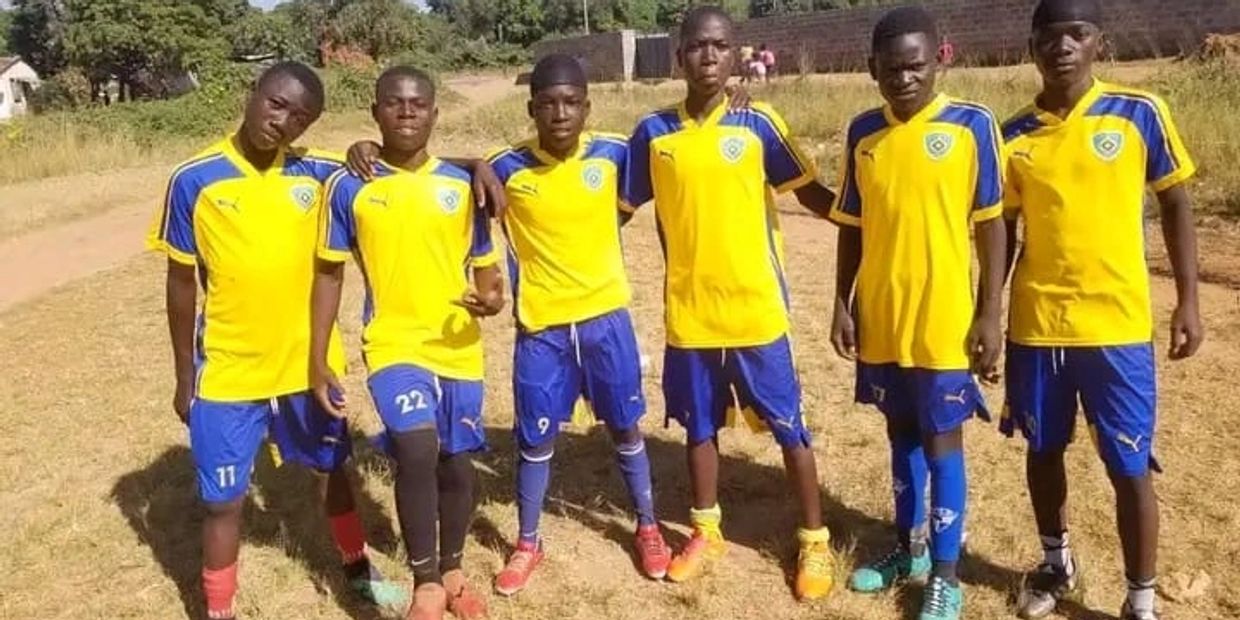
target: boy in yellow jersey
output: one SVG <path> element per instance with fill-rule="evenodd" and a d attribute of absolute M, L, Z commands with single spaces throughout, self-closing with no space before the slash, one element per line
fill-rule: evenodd
<path fill-rule="evenodd" d="M 458 619 L 485 616 L 485 601 L 467 582 L 460 564 L 476 501 L 472 453 L 486 448 L 483 421 L 483 355 L 479 317 L 495 315 L 503 306 L 502 283 L 485 210 L 475 208 L 470 198 L 470 176 L 465 170 L 429 155 L 426 147 L 437 116 L 434 82 L 423 71 L 399 65 L 385 71 L 376 82 L 373 115 L 383 137 L 380 163 L 370 184 L 341 170 L 329 179 L 320 235 L 312 305 L 311 370 L 316 397 L 329 412 L 344 416 L 345 397 L 329 360 L 330 333 L 338 312 L 345 261 L 355 255 L 366 284 L 363 342 L 371 395 L 385 427 L 389 450 L 396 462 L 395 494 L 402 534 L 415 581 L 414 600 L 407 617 L 414 620 L 438 620 L 449 608 Z"/>
<path fill-rule="evenodd" d="M 801 548 L 794 590 L 801 599 L 825 597 L 832 585 L 829 533 L 823 524 L 815 458 L 802 417 L 800 391 L 788 336 L 789 323 L 781 241 L 772 193 L 795 190 L 799 202 L 825 218 L 833 195 L 815 181 L 814 163 L 796 147 L 783 121 L 771 107 L 760 103 L 739 111 L 729 111 L 723 89 L 734 64 L 733 25 L 725 10 L 705 4 L 690 11 L 682 22 L 677 55 L 689 92 L 679 107 L 652 113 L 640 121 L 631 139 L 621 195 L 630 210 L 653 199 L 666 261 L 666 313 L 667 337 L 663 381 L 667 412 L 686 428 L 693 499 L 691 517 L 695 534 L 669 567 L 667 576 L 676 582 L 690 579 L 724 555 L 726 545 L 721 532 L 721 511 L 717 502 L 718 462 L 717 433 L 735 399 L 765 419 L 783 449 L 785 465 L 799 502 Z"/>
<path fill-rule="evenodd" d="M 832 342 L 839 355 L 857 361 L 856 401 L 874 405 L 886 416 L 898 539 L 895 549 L 853 573 L 849 586 L 859 592 L 879 592 L 902 580 L 926 582 L 919 620 L 958 620 L 964 601 L 957 575 L 967 494 L 962 425 L 976 413 L 989 417 L 973 374 L 994 378 L 1002 342 L 1001 329 L 1004 241 L 1000 131 L 988 109 L 935 92 L 937 32 L 934 18 L 922 7 L 901 7 L 884 14 L 873 30 L 870 70 L 887 105 L 860 114 L 849 123 L 840 192 L 830 217 L 840 225 Z M 973 229 L 981 268 L 979 301 L 972 298 L 970 235 Z M 931 512 L 926 515 L 924 491 L 930 486 Z"/>
<path fill-rule="evenodd" d="M 1024 221 L 1024 236 L 1012 283 L 1007 370 L 1007 402 L 1002 428 L 1010 436 L 1018 427 L 1028 439 L 1027 480 L 1045 557 L 1019 597 L 1020 614 L 1029 619 L 1050 615 L 1060 599 L 1078 596 L 1082 590 L 1080 565 L 1069 549 L 1065 505 L 1067 486 L 1063 452 L 1072 438 L 1079 401 L 1116 493 L 1116 511 L 1129 591 L 1120 613 L 1123 620 L 1153 620 L 1159 507 L 1149 471 L 1158 471 L 1151 448 L 1155 432 L 1156 381 L 1149 279 L 1145 258 L 1143 218 L 1146 188 L 1158 195 L 1164 236 L 1175 275 L 1178 303 L 1172 315 L 1169 354 L 1174 361 L 1194 355 L 1204 336 L 1198 312 L 1196 243 L 1192 210 L 1185 182 L 1196 172 L 1163 100 L 1152 94 L 1101 82 L 1091 74 L 1103 37 L 1101 4 L 1096 0 L 1043 0 L 1035 9 L 1030 47 L 1044 85 L 1034 104 L 1003 125 L 1009 156 L 1005 201 L 1011 239 L 1015 240 L 1017 219 Z"/>
<path fill-rule="evenodd" d="M 538 525 L 549 482 L 551 461 L 560 425 L 569 421 L 578 398 L 585 397 L 596 416 L 606 424 L 615 444 L 617 461 L 637 516 L 636 545 L 644 573 L 655 580 L 664 577 L 671 557 L 655 519 L 649 460 L 638 424 L 645 411 L 638 344 L 628 309 L 631 294 L 623 263 L 617 207 L 618 181 L 627 159 L 627 140 L 622 136 L 582 131 L 590 109 L 585 71 L 573 57 L 559 54 L 545 57 L 536 64 L 531 77 L 529 111 L 537 130 L 537 137 L 494 153 L 488 159 L 508 191 L 508 207 L 502 223 L 509 247 L 508 260 L 517 324 L 513 374 L 515 430 L 519 450 L 516 480 L 519 522 L 517 548 L 495 581 L 496 591 L 509 596 L 523 589 L 544 555 Z"/>
<path fill-rule="evenodd" d="M 162 213 L 147 244 L 167 254 L 167 310 L 176 369 L 175 411 L 188 427 L 201 495 L 208 511 L 203 521 L 203 584 L 208 618 L 233 619 L 243 503 L 259 446 L 269 433 L 284 457 L 318 471 L 325 509 L 352 588 L 375 603 L 400 606 L 406 598 L 402 589 L 382 581 L 366 557 L 364 532 L 354 508 L 353 490 L 343 467 L 351 452 L 346 424 L 322 411 L 308 391 L 309 301 L 322 181 L 342 166 L 337 157 L 289 146 L 321 115 L 324 88 L 312 69 L 296 63 L 278 63 L 257 80 L 239 130 L 179 167 L 171 178 Z M 337 336 L 331 330 L 329 363 L 339 370 L 344 360 Z M 197 286 L 204 288 L 205 305 L 195 321 Z"/>

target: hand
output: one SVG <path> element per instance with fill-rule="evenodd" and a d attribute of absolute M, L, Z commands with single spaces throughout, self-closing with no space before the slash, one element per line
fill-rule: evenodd
<path fill-rule="evenodd" d="M 1001 377 L 998 367 L 998 363 L 1002 347 L 1002 333 L 999 316 L 989 317 L 984 316 L 975 319 L 967 335 L 966 346 L 970 358 L 971 372 L 977 376 L 982 383 L 990 385 L 997 385 Z"/>
<path fill-rule="evenodd" d="M 855 323 L 848 308 L 841 302 L 837 302 L 832 322 L 831 333 L 831 342 L 837 355 L 845 359 L 855 361 L 858 356 Z"/>
<path fill-rule="evenodd" d="M 347 153 L 346 166 L 350 172 L 366 182 L 374 180 L 374 166 L 380 162 L 381 146 L 372 141 L 364 140 L 351 145 Z"/>
<path fill-rule="evenodd" d="M 496 294 L 481 295 L 475 291 L 469 290 L 458 300 L 453 300 L 453 304 L 466 309 L 472 316 L 480 318 L 493 316 L 499 313 L 502 309 L 504 304 L 502 295 Z"/>
<path fill-rule="evenodd" d="M 1198 350 L 1204 338 L 1204 330 L 1197 307 L 1192 304 L 1179 304 L 1173 312 L 1170 328 L 1171 336 L 1168 357 L 1173 360 L 1182 360 L 1193 356 Z"/>
<path fill-rule="evenodd" d="M 741 85 L 729 85 L 725 87 L 725 93 L 728 97 L 728 104 L 727 102 L 728 111 L 735 112 L 750 107 L 752 100 L 749 92 Z"/>
<path fill-rule="evenodd" d="M 337 418 L 347 418 L 347 402 L 345 392 L 334 372 L 327 368 L 316 368 L 311 370 L 312 388 L 313 392 L 321 407 L 328 413 Z"/>
<path fill-rule="evenodd" d="M 472 177 L 472 191 L 478 207 L 487 211 L 490 216 L 496 219 L 502 219 L 507 208 L 505 188 L 491 166 L 484 160 L 473 160 L 471 169 Z"/>
<path fill-rule="evenodd" d="M 173 407 L 174 411 L 183 424 L 189 425 L 189 414 L 191 403 L 193 399 L 193 380 L 188 381 L 178 381 L 175 390 L 173 402 Z"/>

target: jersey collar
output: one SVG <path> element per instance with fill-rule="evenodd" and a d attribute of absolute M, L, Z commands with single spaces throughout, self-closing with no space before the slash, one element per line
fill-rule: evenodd
<path fill-rule="evenodd" d="M 1102 82 L 1095 77 L 1090 87 L 1082 98 L 1072 109 L 1066 117 L 1062 118 L 1051 112 L 1040 108 L 1035 97 L 1034 110 L 1039 121 L 1046 125 L 1058 125 L 1070 123 L 1082 117 L 1092 106 L 1101 95 L 1103 88 Z"/>
<path fill-rule="evenodd" d="M 282 175 L 286 156 L 286 149 L 282 147 L 278 151 L 270 166 L 264 171 L 257 170 L 245 157 L 238 145 L 239 135 L 233 132 L 224 142 L 221 149 L 225 155 L 245 176 L 261 178 Z"/>
<path fill-rule="evenodd" d="M 581 159 L 584 155 L 589 144 L 592 140 L 592 134 L 588 131 L 582 131 L 579 137 L 577 145 L 574 151 L 567 157 L 563 160 L 542 149 L 536 136 L 529 142 L 529 148 L 540 162 L 549 165 L 571 161 L 575 161 Z"/>
<path fill-rule="evenodd" d="M 906 122 L 897 118 L 893 112 L 889 104 L 885 104 L 882 109 L 885 118 L 889 126 L 910 125 L 923 123 L 933 118 L 947 106 L 949 99 L 944 93 L 938 93 L 930 102 Z"/>
<path fill-rule="evenodd" d="M 677 107 L 677 112 L 681 126 L 687 129 L 710 126 L 718 123 L 726 113 L 728 108 L 728 98 L 725 96 L 714 109 L 712 109 L 700 123 L 691 115 L 688 113 L 685 100 L 681 100 Z"/>
<path fill-rule="evenodd" d="M 431 173 L 438 168 L 440 161 L 437 157 L 430 155 L 423 163 L 413 170 L 408 170 L 391 164 L 381 159 L 377 161 L 379 167 L 391 174 L 402 174 L 423 175 Z"/>

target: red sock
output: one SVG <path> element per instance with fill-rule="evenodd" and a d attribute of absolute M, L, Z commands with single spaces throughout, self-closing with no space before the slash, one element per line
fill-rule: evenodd
<path fill-rule="evenodd" d="M 329 517 L 332 534 L 344 564 L 351 564 L 365 558 L 366 554 L 365 536 L 360 518 L 354 510 L 346 513 Z"/>
<path fill-rule="evenodd" d="M 235 617 L 233 606 L 237 588 L 237 563 L 222 569 L 211 569 L 204 567 L 202 573 L 203 590 L 206 599 L 208 619 L 230 619 Z"/>

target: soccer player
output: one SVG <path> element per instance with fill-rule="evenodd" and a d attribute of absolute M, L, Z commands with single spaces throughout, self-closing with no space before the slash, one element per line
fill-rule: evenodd
<path fill-rule="evenodd" d="M 249 98 L 240 129 L 180 166 L 170 180 L 162 212 L 147 245 L 167 255 L 167 312 L 175 364 L 176 385 L 173 408 L 189 430 L 201 497 L 207 507 L 203 525 L 203 584 L 208 618 L 233 619 L 243 504 L 260 444 L 270 433 L 284 459 L 307 465 L 318 473 L 320 495 L 351 587 L 376 604 L 400 606 L 406 598 L 403 590 L 384 581 L 367 559 L 363 527 L 354 508 L 354 493 L 343 466 L 350 455 L 350 440 L 345 423 L 325 413 L 308 391 L 309 302 L 313 272 L 313 257 L 322 182 L 342 165 L 337 157 L 290 146 L 321 115 L 324 99 L 323 85 L 310 67 L 285 61 L 263 72 Z M 345 363 L 338 337 L 328 324 L 326 363 L 339 370 Z M 195 319 L 198 285 L 204 288 L 205 301 L 201 316 Z"/>
<path fill-rule="evenodd" d="M 667 332 L 663 385 L 668 414 L 686 428 L 693 498 L 691 516 L 695 534 L 667 569 L 672 581 L 688 581 L 726 553 L 718 501 L 718 433 L 734 400 L 764 418 L 783 449 L 785 463 L 801 511 L 800 548 L 795 590 L 800 598 L 825 597 L 832 585 L 832 562 L 828 530 L 823 524 L 815 460 L 801 412 L 800 389 L 792 357 L 780 231 L 772 193 L 795 191 L 799 201 L 825 218 L 834 196 L 815 180 L 815 164 L 796 147 L 782 118 L 768 105 L 758 103 L 737 112 L 727 109 L 724 86 L 734 64 L 733 25 L 729 15 L 717 6 L 703 5 L 690 10 L 681 25 L 677 57 L 689 90 L 680 106 L 650 114 L 640 121 L 630 141 L 622 192 L 628 211 L 653 199 L 666 259 L 665 313 Z"/>
<path fill-rule="evenodd" d="M 875 405 L 887 418 L 898 543 L 891 552 L 852 573 L 849 586 L 859 592 L 880 592 L 902 579 L 927 582 L 920 620 L 956 620 L 962 615 L 963 597 L 956 570 L 960 552 L 967 493 L 962 425 L 976 413 L 989 417 L 973 374 L 994 379 L 1000 350 L 1005 231 L 1002 217 L 1002 159 L 999 127 L 989 109 L 935 92 L 937 36 L 935 20 L 923 7 L 902 7 L 886 13 L 874 27 L 869 67 L 887 105 L 860 114 L 849 123 L 840 192 L 830 216 L 839 226 L 836 295 L 831 340 L 838 354 L 857 361 L 855 401 Z M 970 238 L 972 226 L 980 265 L 980 298 L 975 303 L 972 292 Z M 924 493 L 929 479 L 931 502 L 928 529 Z"/>
<path fill-rule="evenodd" d="M 488 214 L 471 202 L 468 172 L 428 154 L 427 145 L 437 117 L 435 85 L 427 74 L 411 67 L 395 65 L 377 79 L 373 115 L 382 135 L 382 159 L 370 184 L 342 170 L 328 179 L 312 301 L 311 374 L 315 393 L 323 407 L 335 415 L 344 415 L 347 400 L 329 360 L 330 336 L 340 302 L 344 262 L 355 254 L 366 284 L 363 342 L 370 393 L 386 429 L 387 445 L 396 462 L 395 489 L 399 521 L 416 587 L 408 619 L 437 620 L 449 609 L 459 619 L 485 616 L 485 600 L 469 585 L 461 568 L 466 535 L 476 506 L 475 475 L 471 454 L 486 447 L 483 423 L 483 355 L 479 317 L 495 315 L 503 306 L 502 282 L 490 236 Z"/>
<path fill-rule="evenodd" d="M 1067 486 L 1063 453 L 1073 436 L 1079 402 L 1115 491 L 1117 518 L 1129 591 L 1120 611 L 1122 620 L 1155 620 L 1154 597 L 1159 510 L 1150 472 L 1159 470 L 1153 458 L 1156 394 L 1152 312 L 1144 245 L 1143 214 L 1146 187 L 1157 195 L 1165 239 L 1174 272 L 1178 301 L 1170 322 L 1169 357 L 1176 361 L 1194 355 L 1204 337 L 1198 310 L 1196 243 L 1192 210 L 1185 182 L 1196 172 L 1162 99 L 1148 93 L 1095 80 L 1091 70 L 1103 40 L 1103 14 L 1098 0 L 1042 0 L 1034 11 L 1030 47 L 1044 85 L 1034 104 L 1003 125 L 1009 156 L 1005 198 L 1010 240 L 1016 236 L 1017 217 L 1024 222 L 1024 241 L 1013 276 L 1007 366 L 1007 405 L 1002 427 L 1010 435 L 1018 427 L 1028 440 L 1027 481 L 1045 556 L 1019 598 L 1020 615 L 1036 619 L 1050 614 L 1060 599 L 1076 597 L 1082 590 L 1080 560 L 1071 553 L 1065 509 Z"/>
<path fill-rule="evenodd" d="M 569 421 L 579 397 L 584 397 L 597 417 L 607 425 L 616 449 L 616 458 L 637 517 L 636 544 L 644 574 L 658 580 L 666 575 L 670 554 L 655 519 L 649 460 L 638 424 L 645 411 L 638 344 L 627 306 L 631 297 L 621 250 L 617 207 L 618 181 L 627 160 L 627 140 L 622 136 L 583 131 L 590 109 L 587 79 L 579 63 L 569 55 L 552 54 L 538 61 L 531 76 L 528 110 L 537 130 L 537 137 L 495 152 L 488 159 L 508 189 L 508 208 L 501 224 L 510 244 L 508 257 L 517 324 L 513 374 L 516 437 L 518 445 L 517 490 L 519 529 L 516 549 L 494 583 L 499 594 L 512 595 L 524 588 L 544 554 L 538 526 L 549 480 L 556 439 L 561 424 Z"/>

